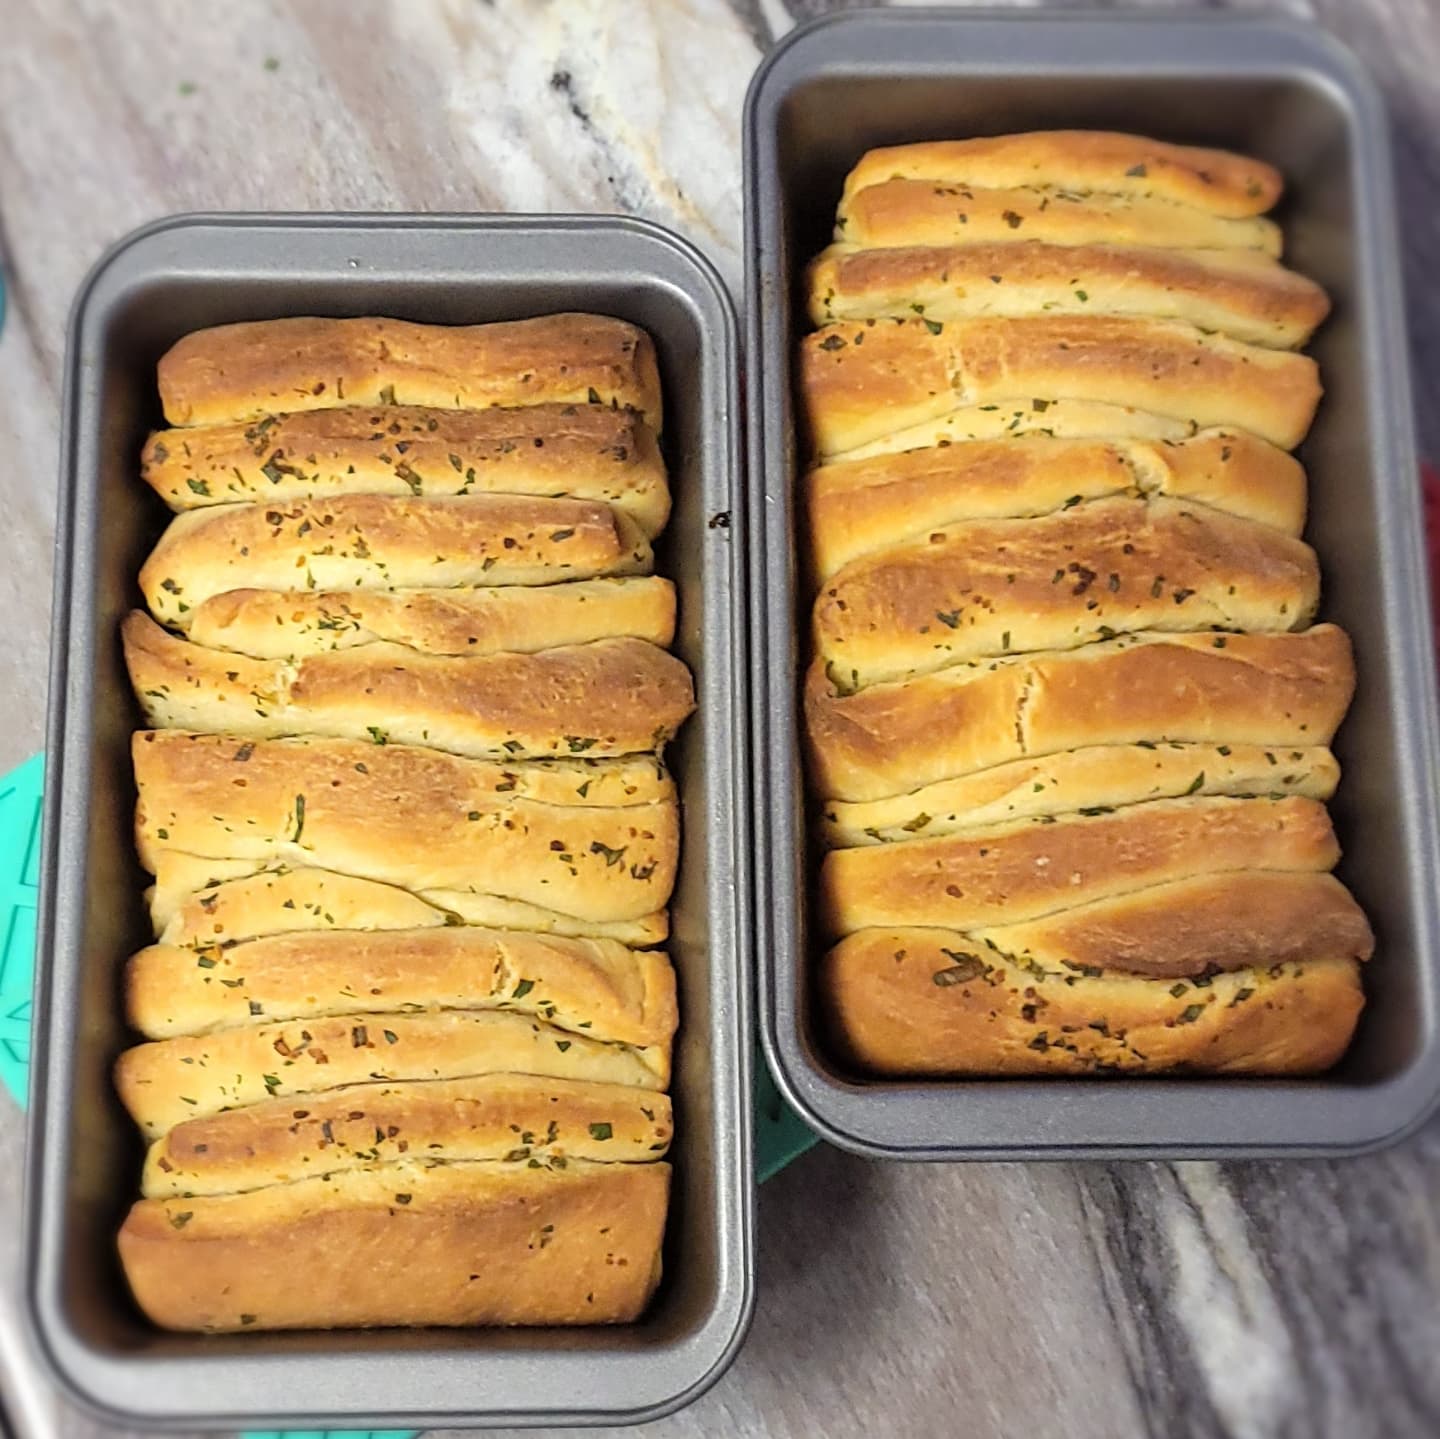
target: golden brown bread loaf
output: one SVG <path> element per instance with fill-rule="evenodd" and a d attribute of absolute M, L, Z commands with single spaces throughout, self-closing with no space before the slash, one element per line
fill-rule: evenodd
<path fill-rule="evenodd" d="M 1087 130 L 1053 130 L 907 144 L 873 149 L 863 155 L 846 177 L 839 212 L 843 218 L 853 197 L 873 184 L 899 178 L 917 178 L 977 189 L 1056 189 L 1071 193 L 1154 197 L 1189 206 L 1213 215 L 1236 218 L 1262 215 L 1276 203 L 1284 186 L 1278 170 L 1256 159 L 1216 149 L 1176 145 L 1130 134 Z"/>
<path fill-rule="evenodd" d="M 900 679 L 961 661 L 1022 651 L 1071 649 L 1124 632 L 1218 629 L 1281 631 L 1307 626 L 1319 603 L 1319 568 L 1310 546 L 1271 529 L 1182 501 L 1118 497 L 1071 504 L 1042 517 L 970 521 L 873 552 L 853 561 L 826 581 L 814 606 L 816 656 L 850 688 Z"/>
<path fill-rule="evenodd" d="M 868 184 L 842 202 L 834 239 L 864 248 L 982 244 L 1022 239 L 1077 246 L 1092 244 L 1144 245 L 1164 249 L 1250 250 L 1278 258 L 1282 248 L 1281 229 L 1271 220 L 1257 217 L 1225 218 L 1190 205 L 1148 195 L 1084 193 L 1057 187 L 988 190 L 932 180 L 896 178 Z"/>
<path fill-rule="evenodd" d="M 588 1164 L 530 1168 L 527 1161 L 428 1165 L 410 1158 L 397 1163 L 233 1195 L 137 1202 L 120 1233 L 120 1254 L 137 1300 L 151 1321 L 167 1329 L 234 1330 L 429 1325 L 620 1323 L 638 1318 L 658 1283 L 670 1170 L 667 1164 Z"/>
<path fill-rule="evenodd" d="M 1306 356 L 1241 343 L 1177 321 L 1094 315 L 1032 315 L 1019 318 L 984 318 L 942 322 L 921 318 L 836 323 L 805 337 L 801 344 L 800 381 L 811 442 L 820 456 L 844 453 L 893 431 L 937 419 L 958 408 L 1021 399 L 1074 399 L 1134 406 L 1187 422 L 1194 428 L 1236 425 L 1291 450 L 1306 434 L 1321 393 L 1315 363 Z"/>
<path fill-rule="evenodd" d="M 857 459 L 843 458 L 812 468 L 805 477 L 812 569 L 820 580 L 862 555 L 955 522 L 1046 515 L 1070 503 L 1133 494 L 1191 501 L 1298 536 L 1305 522 L 1306 484 L 1303 469 L 1291 455 L 1242 431 L 1208 430 L 1190 438 L 1155 444 L 1122 439 L 1064 439 L 1046 435 L 952 443 Z"/>
<path fill-rule="evenodd" d="M 1012 761 L 1095 745 L 1195 741 L 1296 749 L 1329 743 L 1354 694 L 1354 665 L 1347 634 L 1330 624 L 1298 633 L 1242 635 L 1166 634 L 1127 636 L 1062 653 L 970 662 L 896 684 L 875 685 L 854 695 L 838 691 L 819 664 L 808 675 L 805 704 L 812 773 L 821 796 L 847 800 L 875 800 Z"/>
<path fill-rule="evenodd" d="M 661 397 L 653 344 L 647 334 L 633 325 L 604 316 L 571 313 L 473 326 L 426 325 L 385 318 L 290 318 L 216 326 L 186 335 L 165 354 L 158 365 L 158 382 L 166 420 L 173 425 L 208 425 L 257 420 L 273 414 L 350 406 L 399 405 L 478 410 L 499 406 L 595 403 L 633 409 L 658 432 L 661 428 Z"/>
<path fill-rule="evenodd" d="M 639 1316 L 659 1277 L 669 1175 L 671 1047 L 677 1024 L 675 975 L 662 943 L 678 856 L 678 803 L 658 752 L 695 704 L 689 669 L 666 651 L 675 631 L 675 586 L 653 576 L 650 542 L 669 517 L 656 354 L 644 332 L 604 316 L 564 315 L 466 328 L 317 318 L 226 326 L 185 337 L 159 365 L 167 428 L 149 437 L 142 476 L 177 513 L 140 574 L 147 606 L 120 626 L 132 683 L 153 731 L 134 736 L 137 849 L 156 880 L 148 896 L 157 938 L 125 968 L 126 1018 L 147 1039 L 118 1057 L 115 1087 L 150 1144 L 142 1192 L 120 1235 L 121 1259 L 140 1307 L 162 1327 L 214 1330 L 358 1325 L 623 1322 Z"/>
<path fill-rule="evenodd" d="M 652 431 L 636 413 L 589 402 L 464 411 L 395 405 L 267 415 L 256 421 L 153 432 L 141 455 L 141 476 L 176 511 L 243 501 L 282 503 L 302 497 L 359 494 L 446 496 L 494 493 L 604 501 L 627 514 L 648 538 L 664 528 L 670 506 L 665 470 Z"/>
<path fill-rule="evenodd" d="M 323 928 L 370 929 L 430 928 L 445 924 L 464 924 L 545 934 L 613 940 L 632 946 L 662 945 L 669 936 L 668 910 L 623 919 L 597 920 L 506 897 L 441 887 L 410 892 L 391 884 L 269 858 L 209 859 L 162 846 L 154 849 L 155 881 L 146 894 L 157 938 L 166 943 L 202 943 L 216 932 L 216 923 L 228 928 L 229 939 Z"/>
<path fill-rule="evenodd" d="M 1073 906 L 1203 874 L 1255 870 L 1323 872 L 1333 868 L 1340 854 L 1324 804 L 1304 798 L 1244 799 L 1197 795 L 1128 806 L 1110 812 L 1050 816 L 962 830 L 940 837 L 829 851 L 821 864 L 818 896 L 821 925 L 829 935 L 841 935 L 872 926 L 914 924 L 966 929 L 1019 922 Z"/>
<path fill-rule="evenodd" d="M 820 964 L 819 1000 L 841 1059 L 862 1073 L 892 1077 L 1160 1071 L 1310 1075 L 1343 1053 L 1362 1003 L 1357 967 L 1375 945 L 1364 913 L 1331 871 L 1339 852 L 1325 806 L 1339 775 L 1327 745 L 1355 689 L 1348 638 L 1330 625 L 1307 629 L 1319 604 L 1318 562 L 1303 541 L 1306 477 L 1288 451 L 1305 436 L 1321 392 L 1315 365 L 1296 352 L 1329 313 L 1322 288 L 1278 264 L 1280 229 L 1261 216 L 1280 196 L 1281 176 L 1259 160 L 1117 134 L 1065 131 L 903 145 L 866 153 L 847 177 L 832 245 L 808 269 L 809 336 L 799 345 L 800 408 L 817 461 L 803 480 L 815 605 L 805 703 L 812 780 L 822 802 L 818 930 L 842 939 Z"/>
<path fill-rule="evenodd" d="M 503 652 L 526 653 L 620 637 L 635 638 L 665 648 L 674 640 L 675 590 L 669 579 L 649 577 L 583 580 L 559 584 L 438 590 L 364 591 L 275 591 L 240 589 L 214 595 L 183 616 L 185 633 L 197 644 L 261 658 L 292 658 L 387 641 L 426 653 L 459 656 Z"/>
<path fill-rule="evenodd" d="M 972 933 L 983 945 L 1013 960 L 1061 973 L 1075 967 L 1140 974 L 1156 978 L 1203 978 L 1213 973 L 1285 963 L 1301 963 L 1317 957 L 1368 960 L 1375 944 L 1367 919 L 1343 884 L 1329 873 L 1258 871 L 1232 873 L 1207 873 L 1067 908 L 1021 923 L 976 928 Z"/>
<path fill-rule="evenodd" d="M 530 654 L 433 655 L 385 642 L 287 660 L 261 660 L 202 647 L 170 634 L 139 610 L 122 622 L 122 640 L 131 681 L 147 723 L 161 727 L 264 738 L 303 734 L 427 746 L 469 756 L 622 755 L 660 749 L 695 708 L 689 668 L 665 650 L 636 639 L 609 639 Z"/>
<path fill-rule="evenodd" d="M 596 1081 L 653 1090 L 666 1089 L 670 1073 L 669 1043 L 635 1047 L 598 1037 L 598 1032 L 566 1029 L 526 1013 L 489 1010 L 394 1013 L 362 1011 L 301 1021 L 258 1022 L 203 1035 L 148 1041 L 123 1052 L 116 1064 L 115 1083 L 122 1101 L 147 1138 L 154 1139 L 183 1121 L 263 1102 L 268 1098 L 305 1096 L 370 1081 L 451 1079 L 506 1073 Z"/>
<path fill-rule="evenodd" d="M 1364 1001 L 1356 960 L 1323 952 L 1305 960 L 1221 973 L 1195 983 L 1083 968 L 1052 971 L 1007 963 L 962 933 L 932 928 L 901 927 L 863 930 L 841 941 L 821 962 L 819 981 L 821 1000 L 832 1033 L 848 1061 L 865 1072 L 889 1076 L 1065 1075 L 1164 1070 L 1251 1075 L 1313 1075 L 1328 1069 L 1347 1047 Z"/>
<path fill-rule="evenodd" d="M 587 1027 L 609 1039 L 639 1046 L 668 1042 L 676 1027 L 674 973 L 663 951 L 631 949 L 616 942 L 462 927 L 361 932 L 299 932 L 198 948 L 154 944 L 132 956 L 125 973 L 126 1015 L 131 1026 L 150 1039 L 207 1033 L 256 1020 L 307 1019 L 347 1014 L 359 1007 L 374 1011 L 459 1010 L 501 1008 L 536 1014 L 565 1028 Z"/>
<path fill-rule="evenodd" d="M 680 840 L 674 784 L 654 756 L 613 762 L 558 761 L 534 765 L 475 761 L 417 748 L 327 740 L 241 741 L 231 737 L 148 730 L 137 734 L 132 748 L 138 793 L 136 828 L 140 863 L 153 874 L 166 851 L 218 860 L 278 861 L 324 868 L 421 892 L 450 889 L 492 894 L 595 921 L 645 918 L 664 908 L 673 884 Z"/>
<path fill-rule="evenodd" d="M 666 1153 L 673 1131 L 669 1096 L 618 1084 L 493 1073 L 461 1079 L 360 1084 L 297 1101 L 279 1098 L 179 1124 L 149 1146 L 142 1187 L 145 1198 L 176 1198 L 237 1192 L 400 1160 L 408 1154 L 431 1161 L 535 1161 L 562 1169 L 575 1160 L 648 1163 Z"/>
<path fill-rule="evenodd" d="M 1002 763 L 969 775 L 937 781 L 906 793 L 863 802 L 826 801 L 821 812 L 822 835 L 830 847 L 846 847 L 939 836 L 978 826 L 1069 813 L 1096 814 L 1151 800 L 1195 795 L 1241 797 L 1299 795 L 1324 802 L 1333 794 L 1340 772 L 1333 755 L 1324 747 L 1272 748 L 1254 744 L 1147 742 L 1133 744 L 1097 745 Z"/>
<path fill-rule="evenodd" d="M 851 246 L 832 246 L 813 262 L 808 275 L 809 317 L 816 326 L 879 317 L 908 319 L 913 313 L 941 323 L 975 317 L 1020 317 L 1039 313 L 1115 315 L 1181 321 L 1253 344 L 1294 350 L 1305 343 L 1330 310 L 1324 290 L 1256 250 L 1159 249 L 1115 244 L 1054 244 L 1015 236 L 1005 242 L 858 250 Z"/>
<path fill-rule="evenodd" d="M 184 630 L 193 609 L 211 596 L 242 588 L 278 590 L 363 590 L 443 589 L 459 586 L 544 585 L 599 576 L 645 574 L 653 564 L 649 543 L 629 519 L 603 504 L 586 501 L 486 495 L 467 498 L 405 498 L 359 495 L 292 500 L 284 505 L 232 505 L 182 513 L 174 518 L 141 570 L 140 585 L 150 611 L 163 622 Z"/>

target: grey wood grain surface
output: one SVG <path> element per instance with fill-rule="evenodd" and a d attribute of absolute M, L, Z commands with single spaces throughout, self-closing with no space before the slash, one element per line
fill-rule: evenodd
<path fill-rule="evenodd" d="M 745 85 L 763 49 L 798 18 L 841 7 L 830 0 L 5 0 L 0 45 L 0 245 L 10 309 L 0 346 L 0 486 L 8 532 L 0 578 L 8 641 L 0 650 L 0 769 L 42 744 L 60 373 L 66 308 L 84 272 L 105 244 L 141 221 L 186 208 L 626 210 L 676 226 L 707 248 L 739 295 L 739 116 Z M 907 1167 L 866 1163 L 822 1147 L 760 1193 L 759 1311 L 749 1342 L 730 1374 L 689 1410 L 647 1431 L 658 1435 L 899 1436 L 1259 1439 L 1420 1439 L 1440 1433 L 1440 1122 L 1390 1152 L 1352 1162 Z M 1316 0 L 1272 8 L 1314 18 L 1357 49 L 1382 81 L 1394 116 L 1422 447 L 1440 457 L 1440 17 L 1430 0 Z M 28 1356 L 17 1296 L 20 1115 L 0 1096 L 0 1392 L 24 1435 L 110 1434 L 53 1397 Z"/>

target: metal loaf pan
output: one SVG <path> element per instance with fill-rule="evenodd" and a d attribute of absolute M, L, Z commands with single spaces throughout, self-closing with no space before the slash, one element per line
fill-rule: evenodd
<path fill-rule="evenodd" d="M 165 221 L 125 239 L 97 265 L 74 305 L 69 345 L 61 471 L 27 1226 L 28 1299 L 40 1345 L 63 1386 L 92 1409 L 135 1428 L 366 1425 L 433 1427 L 640 1421 L 680 1407 L 720 1375 L 742 1342 L 753 1304 L 747 777 L 740 571 L 742 525 L 710 522 L 735 510 L 739 468 L 735 312 L 714 270 L 687 244 L 659 228 L 627 219 L 197 215 Z M 674 517 L 659 546 L 658 567 L 679 585 L 678 652 L 694 670 L 700 707 L 669 754 L 683 806 L 683 859 L 671 913 L 682 1013 L 675 1060 L 675 1176 L 661 1287 L 647 1315 L 633 1326 L 568 1330 L 441 1330 L 190 1336 L 160 1333 L 134 1307 L 117 1260 L 114 1235 L 137 1190 L 142 1143 L 111 1090 L 110 1065 L 127 1040 L 117 1001 L 120 964 L 149 935 L 132 835 L 133 786 L 127 740 L 137 721 L 115 625 L 136 597 L 136 570 L 167 517 L 138 480 L 137 457 L 147 428 L 160 420 L 155 362 L 181 334 L 217 323 L 304 314 L 395 316 L 439 324 L 483 322 L 572 309 L 605 312 L 644 326 L 656 342 L 666 399 L 665 448 L 674 492 Z"/>
<path fill-rule="evenodd" d="M 941 11 L 880 11 L 840 16 L 799 31 L 771 55 L 751 85 L 745 120 L 754 723 L 757 809 L 757 943 L 764 1047 L 787 1099 L 824 1137 L 876 1158 L 981 1158 L 1292 1155 L 1356 1151 L 1394 1140 L 1420 1122 L 1440 1093 L 1437 891 L 1437 718 L 1391 169 L 1383 104 L 1350 54 L 1315 30 L 1262 19 L 1027 15 L 1005 18 Z M 1331 810 L 1346 854 L 1341 870 L 1377 930 L 1378 953 L 1367 969 L 1368 1004 L 1352 1052 L 1328 1078 L 1297 1083 L 1158 1079 L 868 1083 L 833 1062 L 812 1013 L 807 970 L 819 943 L 807 920 L 816 855 L 807 838 L 797 694 L 810 597 L 796 586 L 796 445 L 790 358 L 804 328 L 801 268 L 828 241 L 844 174 L 866 148 L 908 141 L 1062 127 L 1118 129 L 1257 154 L 1282 168 L 1289 188 L 1281 210 L 1289 262 L 1327 287 L 1336 311 L 1312 344 L 1328 393 L 1301 455 L 1310 475 L 1310 530 L 1327 583 L 1322 616 L 1346 626 L 1356 642 L 1358 697 L 1334 747 L 1347 771 Z"/>

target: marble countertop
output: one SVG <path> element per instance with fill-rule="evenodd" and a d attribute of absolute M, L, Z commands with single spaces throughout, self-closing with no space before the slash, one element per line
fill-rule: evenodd
<path fill-rule="evenodd" d="M 0 606 L 11 619 L 0 655 L 0 771 L 42 745 L 60 380 L 66 307 L 85 270 L 107 243 L 140 222 L 186 208 L 631 211 L 676 227 L 704 247 L 740 296 L 740 103 L 758 58 L 797 19 L 844 6 L 835 0 L 6 0 L 0 58 L 0 253 L 10 307 L 0 346 L 0 432 L 10 459 L 0 473 L 9 536 L 0 565 Z M 759 1308 L 749 1341 L 733 1369 L 693 1407 L 645 1431 L 651 1435 L 914 1436 L 1233 1439 L 1359 1439 L 1440 1434 L 1440 1120 L 1392 1151 L 1350 1162 L 906 1166 L 870 1164 L 822 1146 L 764 1187 L 759 1198 Z M 1425 453 L 1440 456 L 1440 13 L 1431 0 L 1302 0 L 1259 8 L 1313 17 L 1352 44 L 1381 76 L 1395 116 L 1421 436 Z M 0 1093 L 0 1396 L 23 1439 L 112 1435 L 52 1396 L 30 1357 L 16 1291 L 21 1115 Z"/>

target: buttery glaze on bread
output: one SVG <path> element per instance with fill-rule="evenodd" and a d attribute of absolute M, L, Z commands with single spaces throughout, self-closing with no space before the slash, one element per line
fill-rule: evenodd
<path fill-rule="evenodd" d="M 182 900 L 162 912 L 156 906 L 156 940 L 160 945 L 199 948 L 309 930 L 363 931 L 436 929 L 453 921 L 443 910 L 402 888 L 314 867 L 284 868 L 222 879 L 207 872 L 214 862 L 191 857 L 189 862 L 197 867 L 196 884 Z"/>
<path fill-rule="evenodd" d="M 1222 150 L 1177 145 L 1130 134 L 1088 130 L 1051 130 L 954 140 L 932 141 L 872 149 L 860 158 L 845 180 L 839 212 L 843 219 L 853 197 L 872 185 L 889 180 L 916 178 L 977 189 L 1053 188 L 1070 193 L 1152 197 L 1186 205 L 1212 215 L 1239 218 L 1262 215 L 1277 202 L 1284 186 L 1278 170 L 1258 160 Z"/>
<path fill-rule="evenodd" d="M 457 656 L 507 652 L 524 653 L 628 636 L 666 649 L 674 637 L 675 593 L 670 580 L 649 577 L 576 581 L 552 585 L 382 591 L 299 591 L 233 590 L 210 597 L 181 618 L 189 638 L 198 645 L 264 658 L 294 658 L 387 641 L 426 653 Z"/>
<path fill-rule="evenodd" d="M 978 941 L 1011 959 L 1059 972 L 1076 967 L 1141 974 L 1159 978 L 1204 978 L 1213 973 L 1284 963 L 1300 963 L 1316 957 L 1370 959 L 1375 943 L 1367 919 L 1343 884 L 1329 873 L 1242 872 L 1200 875 L 1070 907 L 1030 921 L 973 930 Z"/>
<path fill-rule="evenodd" d="M 673 783 L 653 756 L 613 762 L 526 764 L 474 761 L 418 748 L 326 740 L 242 741 L 226 736 L 151 731 L 138 733 L 132 746 L 138 794 L 136 833 L 141 864 L 154 874 L 168 850 L 212 860 L 249 860 L 254 870 L 269 862 L 311 865 L 424 893 L 448 889 L 496 895 L 595 922 L 647 918 L 664 907 L 673 886 L 679 841 L 679 818 Z"/>
<path fill-rule="evenodd" d="M 232 505 L 177 514 L 141 569 L 140 588 L 155 617 L 183 630 L 193 609 L 212 596 L 236 589 L 382 591 L 463 586 L 544 585 L 599 576 L 647 574 L 653 563 L 649 542 L 624 515 L 596 502 L 489 495 L 464 498 L 403 498 L 359 495 L 295 500 L 282 505 Z"/>
<path fill-rule="evenodd" d="M 1307 432 L 1321 393 L 1316 368 L 1310 357 L 1241 343 L 1178 321 L 1095 315 L 1049 315 L 939 322 L 920 319 L 841 322 L 807 336 L 801 341 L 800 382 L 812 444 L 820 456 L 844 453 L 893 431 L 937 419 L 958 408 L 1019 399 L 1073 399 L 1134 406 L 1186 422 L 1195 429 L 1234 424 L 1286 449 L 1293 449 Z"/>
<path fill-rule="evenodd" d="M 823 580 L 859 556 L 957 522 L 1046 515 L 1073 503 L 1131 495 L 1187 500 L 1299 536 L 1306 516 L 1306 480 L 1300 464 L 1286 452 L 1241 431 L 1208 430 L 1189 438 L 1156 444 L 1123 439 L 1067 439 L 1035 434 L 998 440 L 953 442 L 862 459 L 838 459 L 809 470 L 804 480 L 813 570 Z"/>
<path fill-rule="evenodd" d="M 460 1079 L 361 1084 L 306 1098 L 299 1108 L 293 1099 L 272 1099 L 250 1107 L 182 1122 L 149 1147 L 142 1186 L 145 1198 L 178 1198 L 243 1191 L 400 1160 L 409 1154 L 432 1161 L 535 1161 L 562 1169 L 574 1160 L 647 1163 L 665 1154 L 674 1130 L 668 1095 L 592 1081 L 503 1074 Z"/>
<path fill-rule="evenodd" d="M 361 1012 L 301 1021 L 259 1022 L 199 1036 L 186 1036 L 146 1042 L 125 1051 L 116 1063 L 115 1082 L 122 1101 L 147 1138 L 153 1139 L 186 1120 L 259 1103 L 271 1097 L 298 1097 L 371 1081 L 454 1079 L 495 1072 L 598 1081 L 660 1091 L 669 1086 L 670 1044 L 635 1046 L 604 1040 L 585 1030 L 570 1030 L 524 1013 L 499 1011 Z"/>
<path fill-rule="evenodd" d="M 430 325 L 385 318 L 290 318 L 216 326 L 186 335 L 161 358 L 157 378 L 166 420 L 174 426 L 210 425 L 259 420 L 273 414 L 352 406 L 402 405 L 475 410 L 542 404 L 602 404 L 633 409 L 658 432 L 661 428 L 661 397 L 653 344 L 644 330 L 607 316 L 567 313 L 531 319 L 467 326 Z"/>
<path fill-rule="evenodd" d="M 668 1164 L 569 1164 L 562 1169 L 522 1161 L 431 1165 L 409 1157 L 394 1164 L 224 1196 L 138 1201 L 120 1233 L 120 1254 L 137 1301 L 152 1322 L 169 1329 L 234 1330 L 433 1325 L 622 1323 L 638 1318 L 658 1283 L 670 1172 Z"/>
<path fill-rule="evenodd" d="M 822 797 L 873 801 L 1019 759 L 1096 745 L 1189 741 L 1299 748 L 1329 744 L 1354 694 L 1354 666 L 1348 635 L 1333 625 L 1319 625 L 1300 633 L 1213 636 L 1205 633 L 1126 636 L 1062 653 L 970 662 L 895 684 L 875 685 L 854 695 L 838 691 L 820 664 L 811 667 L 804 700 L 813 775 Z"/>
<path fill-rule="evenodd" d="M 1197 207 L 1147 195 L 1084 194 L 1059 186 L 990 190 L 931 180 L 898 178 L 868 184 L 843 201 L 835 233 L 835 241 L 866 248 L 984 244 L 1022 239 L 1076 246 L 1094 244 L 1142 245 L 1165 249 L 1247 250 L 1278 258 L 1283 247 L 1280 229 L 1272 220 L 1256 217 L 1224 218 Z"/>
<path fill-rule="evenodd" d="M 1240 743 L 1145 743 L 1095 745 L 1038 757 L 1017 759 L 957 778 L 940 780 L 907 793 L 865 802 L 826 801 L 821 813 L 822 833 L 828 845 L 837 848 L 939 836 L 978 826 L 1070 813 L 1097 814 L 1147 801 L 1192 795 L 1242 797 L 1299 795 L 1324 802 L 1334 793 L 1340 769 L 1330 751 L 1322 747 L 1276 748 Z"/>
<path fill-rule="evenodd" d="M 1157 249 L 1113 244 L 1057 245 L 1034 239 L 1013 239 L 1000 243 L 862 250 L 836 245 L 819 256 L 809 271 L 809 316 L 815 325 L 877 317 L 909 318 L 913 314 L 944 322 L 981 316 L 1014 317 L 1039 313 L 1116 315 L 1180 321 L 1254 344 L 1295 350 L 1306 342 L 1330 310 L 1325 292 L 1313 282 L 1254 250 Z"/>
<path fill-rule="evenodd" d="M 1337 1061 L 1348 1045 L 1364 1001 L 1357 961 L 1323 951 L 1305 960 L 1219 973 L 1195 983 L 1078 967 L 1052 972 L 1039 966 L 1009 964 L 962 932 L 932 928 L 871 928 L 849 936 L 824 956 L 818 983 L 829 1026 L 849 1062 L 870 1074 L 898 1076 L 1064 1075 L 1171 1070 L 1244 1075 L 1301 1076 L 1321 1073 Z"/>
<path fill-rule="evenodd" d="M 663 951 L 637 950 L 606 941 L 449 926 L 363 933 L 299 932 L 199 948 L 153 945 L 132 956 L 125 973 L 126 1014 L 131 1026 L 150 1039 L 207 1033 L 256 1020 L 304 1019 L 342 1015 L 361 1007 L 378 1011 L 511 1009 L 540 1015 L 564 1028 L 586 1027 L 607 1038 L 635 1045 L 668 1043 L 677 1025 L 673 969 Z"/>
<path fill-rule="evenodd" d="M 833 462 L 849 462 L 906 452 L 925 447 L 940 447 L 972 441 L 1015 440 L 1033 437 L 1140 441 L 1171 445 L 1203 433 L 1215 433 L 1218 427 L 1201 428 L 1184 420 L 1123 404 L 1088 400 L 1019 396 L 984 405 L 963 405 L 943 415 L 890 431 L 833 458 Z"/>
<path fill-rule="evenodd" d="M 217 934 L 216 923 L 233 927 L 231 939 L 326 928 L 370 929 L 431 927 L 464 924 L 542 934 L 610 940 L 641 947 L 663 944 L 669 936 L 668 909 L 624 919 L 597 920 L 502 896 L 448 888 L 424 889 L 411 893 L 391 884 L 308 866 L 293 867 L 277 858 L 213 859 L 163 847 L 154 850 L 155 882 L 145 894 L 156 934 L 162 942 L 196 945 Z M 337 883 L 343 885 L 341 909 L 353 922 L 342 922 L 332 901 Z"/>
<path fill-rule="evenodd" d="M 622 755 L 660 749 L 695 708 L 689 668 L 665 650 L 636 639 L 610 639 L 527 654 L 434 655 L 385 642 L 286 660 L 261 660 L 205 648 L 171 635 L 137 610 L 122 623 L 122 639 L 131 682 L 148 723 L 160 727 L 267 738 L 305 734 L 429 746 L 468 756 Z"/>
<path fill-rule="evenodd" d="M 826 933 L 841 935 L 871 926 L 908 923 L 966 929 L 1029 920 L 1068 907 L 1202 874 L 1255 870 L 1324 872 L 1334 867 L 1340 855 L 1325 806 L 1307 798 L 1241 799 L 1196 796 L 1127 806 L 1109 813 L 1064 815 L 961 830 L 941 837 L 830 851 L 820 866 L 819 908 Z"/>
<path fill-rule="evenodd" d="M 1307 626 L 1319 603 L 1319 568 L 1310 546 L 1270 529 L 1177 500 L 1112 498 L 1067 505 L 1044 517 L 972 521 L 933 531 L 913 542 L 883 548 L 852 562 L 827 580 L 813 609 L 816 656 L 852 688 L 929 671 L 962 660 L 1022 651 L 1069 649 L 1131 631 L 1210 630 L 1284 631 Z M 1211 643 L 1224 649 L 1229 639 L 1218 635 Z"/>
<path fill-rule="evenodd" d="M 256 421 L 153 432 L 141 455 L 141 476 L 176 512 L 238 501 L 285 502 L 302 497 L 359 494 L 443 496 L 500 493 L 608 502 L 628 515 L 648 538 L 663 529 L 671 505 L 664 467 L 653 432 L 634 412 L 590 403 L 463 411 L 394 405 L 267 415 Z"/>

